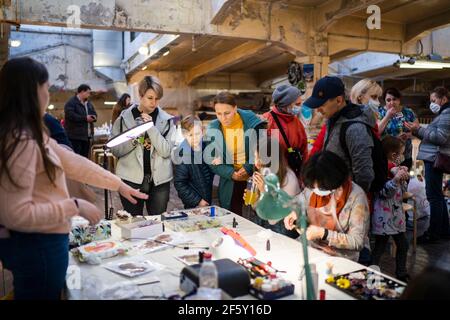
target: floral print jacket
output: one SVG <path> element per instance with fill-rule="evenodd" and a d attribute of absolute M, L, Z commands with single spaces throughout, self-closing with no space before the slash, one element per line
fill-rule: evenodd
<path fill-rule="evenodd" d="M 363 248 L 369 246 L 368 232 L 370 223 L 369 213 L 369 209 L 366 195 L 362 188 L 352 182 L 352 190 L 345 205 L 338 216 L 334 215 L 336 222 L 336 230 L 328 230 L 328 238 L 324 241 L 320 240 L 310 241 L 310 245 L 331 255 L 344 257 L 352 260 L 357 261 L 359 257 L 359 253 Z M 301 195 L 305 198 L 306 203 L 308 204 L 312 191 L 306 188 Z"/>
<path fill-rule="evenodd" d="M 406 183 L 404 183 L 399 186 L 392 180 L 388 180 L 383 188 L 374 198 L 374 212 L 372 216 L 372 233 L 376 235 L 393 235 L 405 232 L 406 230 L 406 218 L 403 212 L 403 194 L 407 189 Z"/>

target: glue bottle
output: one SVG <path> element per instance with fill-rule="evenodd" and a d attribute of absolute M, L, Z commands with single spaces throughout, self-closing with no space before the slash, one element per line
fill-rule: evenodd
<path fill-rule="evenodd" d="M 315 299 L 317 299 L 319 290 L 318 289 L 319 280 L 319 276 L 317 272 L 316 264 L 311 263 L 310 266 L 312 280 L 313 284 L 314 294 Z"/>

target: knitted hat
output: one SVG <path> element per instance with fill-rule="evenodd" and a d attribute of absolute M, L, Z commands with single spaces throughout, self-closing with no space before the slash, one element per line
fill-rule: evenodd
<path fill-rule="evenodd" d="M 275 89 L 273 93 L 272 98 L 274 105 L 278 107 L 279 108 L 284 108 L 289 106 L 295 102 L 301 95 L 301 91 L 297 88 L 293 86 L 287 85 L 281 85 Z"/>

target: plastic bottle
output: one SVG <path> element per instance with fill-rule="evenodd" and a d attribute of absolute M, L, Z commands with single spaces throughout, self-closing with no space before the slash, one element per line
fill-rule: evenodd
<path fill-rule="evenodd" d="M 212 258 L 212 254 L 208 252 L 206 252 L 203 256 L 203 262 L 200 269 L 199 276 L 199 286 L 205 288 L 211 288 L 213 289 L 218 288 L 218 274 L 217 269 L 215 265 L 212 261 L 211 258 Z"/>
<path fill-rule="evenodd" d="M 257 195 L 256 186 L 253 182 L 253 178 L 251 176 L 247 181 L 247 185 L 245 197 L 245 205 L 249 206 L 250 205 L 254 205 L 257 199 Z"/>
<path fill-rule="evenodd" d="M 317 269 L 315 264 L 310 264 L 310 267 L 312 279 L 314 291 L 314 296 L 317 300 L 319 290 L 318 289 L 319 280 L 319 276 L 317 272 Z"/>

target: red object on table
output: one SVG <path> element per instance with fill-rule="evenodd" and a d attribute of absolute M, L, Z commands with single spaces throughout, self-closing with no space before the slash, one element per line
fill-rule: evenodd
<path fill-rule="evenodd" d="M 222 233 L 223 233 L 232 237 L 235 241 L 238 244 L 247 250 L 250 254 L 254 256 L 256 255 L 256 251 L 240 234 L 231 229 L 224 227 L 221 228 Z"/>

